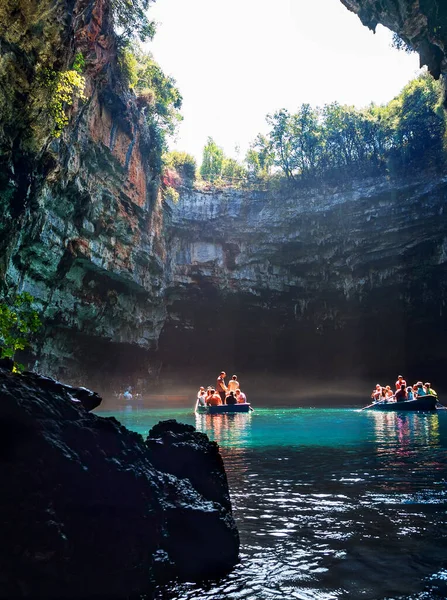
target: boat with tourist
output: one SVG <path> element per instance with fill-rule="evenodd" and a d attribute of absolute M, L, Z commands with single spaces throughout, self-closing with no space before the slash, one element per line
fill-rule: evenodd
<path fill-rule="evenodd" d="M 213 405 L 199 405 L 197 400 L 196 405 L 195 412 L 199 414 L 217 414 L 240 413 L 247 413 L 253 410 L 250 403 L 240 403 L 232 405 L 231 404 Z"/>
<path fill-rule="evenodd" d="M 253 410 L 245 395 L 240 388 L 240 384 L 236 375 L 233 375 L 227 386 L 225 380 L 226 375 L 225 371 L 221 371 L 217 379 L 215 387 L 210 386 L 206 389 L 201 385 L 199 389 L 195 406 L 195 412 L 201 414 L 243 413 L 247 413 Z"/>
<path fill-rule="evenodd" d="M 426 395 L 424 396 L 418 397 L 412 400 L 394 401 L 376 401 L 365 407 L 361 410 L 390 411 L 432 411 L 437 409 L 438 403 L 438 398 L 433 395 Z"/>
<path fill-rule="evenodd" d="M 361 410 L 392 411 L 435 411 L 438 407 L 445 408 L 439 403 L 436 391 L 432 388 L 430 382 L 423 383 L 419 381 L 413 385 L 408 386 L 402 375 L 399 375 L 395 384 L 396 391 L 393 392 L 390 385 L 382 386 L 378 383 L 371 394 L 372 402 Z"/>

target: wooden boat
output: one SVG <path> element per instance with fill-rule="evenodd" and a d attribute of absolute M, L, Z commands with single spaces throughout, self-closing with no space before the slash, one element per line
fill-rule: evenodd
<path fill-rule="evenodd" d="M 227 404 L 223 405 L 209 406 L 201 406 L 196 403 L 195 412 L 199 414 L 210 414 L 243 413 L 247 413 L 252 410 L 250 403 Z"/>
<path fill-rule="evenodd" d="M 381 401 L 373 403 L 365 407 L 361 410 L 367 410 L 365 409 L 380 411 L 429 411 L 436 410 L 438 402 L 437 396 L 431 395 L 424 395 L 426 396 L 421 396 L 413 400 L 407 400 L 395 402 L 389 402 Z"/>

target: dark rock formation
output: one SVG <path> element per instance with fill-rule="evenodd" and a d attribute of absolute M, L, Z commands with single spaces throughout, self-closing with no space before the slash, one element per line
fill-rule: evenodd
<path fill-rule="evenodd" d="M 419 53 L 421 66 L 426 65 L 433 76 L 437 79 L 443 74 L 447 75 L 447 4 L 442 0 L 394 0 L 340 0 L 346 7 L 358 15 L 362 23 L 374 31 L 379 23 L 387 27 L 398 34 L 408 45 Z"/>
<path fill-rule="evenodd" d="M 210 443 L 207 435 L 196 431 L 193 426 L 176 423 L 175 419 L 169 421 L 161 422 L 150 430 L 146 443 L 150 451 L 150 459 L 154 466 L 161 471 L 170 473 L 181 479 L 189 479 L 193 485 L 204 497 L 220 503 L 231 513 L 231 505 L 223 462 L 218 450 L 218 445 L 214 442 Z M 166 452 L 166 447 L 169 447 L 169 452 Z"/>
<path fill-rule="evenodd" d="M 238 535 L 231 513 L 225 476 L 216 446 L 190 428 L 172 422 L 159 425 L 145 443 L 140 435 L 125 429 L 115 418 L 102 418 L 87 412 L 81 404 L 72 401 L 66 387 L 27 375 L 18 376 L 0 369 L 0 459 L 2 478 L 2 491 L 0 503 L 0 597 L 89 598 L 96 596 L 121 598 L 136 594 L 150 593 L 156 583 L 177 577 L 193 580 L 222 574 L 238 561 Z M 176 458 L 181 456 L 182 466 L 177 477 L 168 472 L 176 470 Z M 194 473 L 193 482 L 181 476 Z M 205 464 L 209 471 L 199 472 Z"/>

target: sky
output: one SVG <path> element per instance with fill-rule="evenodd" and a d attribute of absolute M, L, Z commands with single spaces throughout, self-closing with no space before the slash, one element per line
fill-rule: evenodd
<path fill-rule="evenodd" d="M 380 25 L 375 34 L 362 25 L 357 16 L 349 11 L 337 0 L 158 0 L 150 6 L 149 17 L 158 23 L 155 39 L 145 46 L 166 73 L 174 78 L 183 97 L 182 120 L 176 139 L 170 141 L 170 148 L 192 153 L 200 165 L 204 145 L 209 135 L 230 156 L 241 160 L 258 133 L 267 133 L 266 115 L 282 108 L 295 112 L 302 102 L 318 107 L 334 101 L 362 107 L 374 102 L 380 104 L 390 101 L 419 70 L 418 54 L 409 54 L 390 48 L 392 33 Z"/>

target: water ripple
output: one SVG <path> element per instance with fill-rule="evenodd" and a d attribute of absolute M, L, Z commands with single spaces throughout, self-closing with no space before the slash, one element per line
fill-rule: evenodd
<path fill-rule="evenodd" d="M 264 410 L 248 415 L 221 415 L 217 418 L 188 416 L 191 422 L 219 443 L 225 463 L 241 544 L 240 562 L 226 578 L 201 585 L 183 584 L 158 590 L 157 598 L 183 600 L 225 600 L 230 599 L 264 600 L 280 598 L 307 600 L 436 600 L 447 599 L 446 541 L 447 465 L 447 412 L 408 415 L 371 413 L 336 409 Z M 125 424 L 143 433 L 161 417 L 151 413 L 136 415 L 127 413 Z"/>

